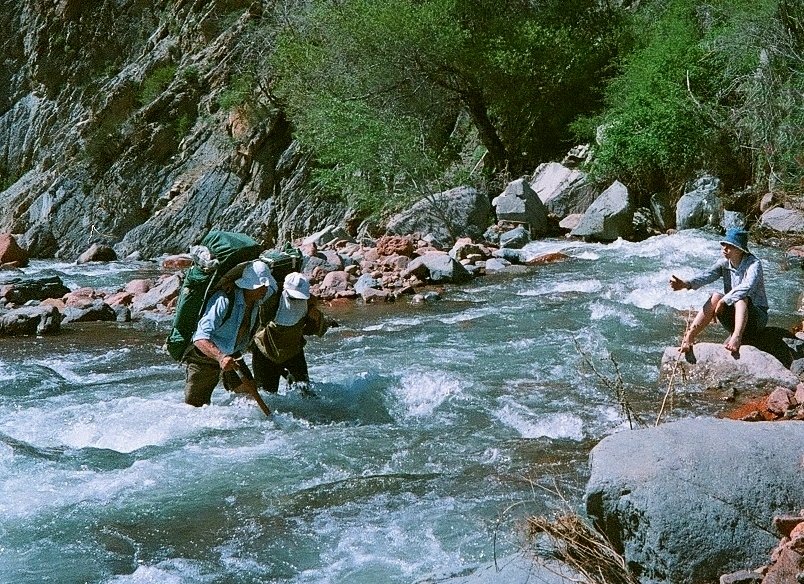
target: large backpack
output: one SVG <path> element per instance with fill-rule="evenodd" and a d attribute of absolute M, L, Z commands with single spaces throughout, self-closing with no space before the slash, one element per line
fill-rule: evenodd
<path fill-rule="evenodd" d="M 186 272 L 182 289 L 179 295 L 171 331 L 166 340 L 167 351 L 176 361 L 181 361 L 189 347 L 207 300 L 219 287 L 220 280 L 225 276 L 232 279 L 238 268 L 241 273 L 243 267 L 260 256 L 261 246 L 254 240 L 245 234 L 212 230 L 201 241 L 201 248 L 194 247 L 194 265 Z"/>

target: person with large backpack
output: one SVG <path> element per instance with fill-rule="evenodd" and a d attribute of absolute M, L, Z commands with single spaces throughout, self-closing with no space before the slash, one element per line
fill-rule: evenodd
<path fill-rule="evenodd" d="M 185 385 L 185 402 L 198 407 L 211 403 L 211 396 L 222 376 L 226 389 L 235 390 L 242 384 L 237 371 L 242 370 L 240 358 L 249 345 L 260 323 L 259 315 L 262 306 L 279 289 L 268 265 L 259 259 L 245 265 L 240 276 L 227 286 L 223 284 L 207 301 L 191 340 L 192 344 L 181 359 L 188 364 Z"/>

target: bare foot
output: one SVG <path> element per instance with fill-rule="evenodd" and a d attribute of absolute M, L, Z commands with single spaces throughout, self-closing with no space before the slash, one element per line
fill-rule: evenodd
<path fill-rule="evenodd" d="M 724 347 L 729 351 L 733 353 L 739 353 L 741 345 L 741 337 L 734 334 L 728 338 L 724 344 Z"/>

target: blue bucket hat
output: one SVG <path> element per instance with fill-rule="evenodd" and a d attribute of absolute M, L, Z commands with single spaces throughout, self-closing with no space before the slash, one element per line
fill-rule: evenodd
<path fill-rule="evenodd" d="M 725 239 L 720 241 L 720 245 L 727 244 L 740 250 L 746 253 L 750 253 L 748 249 L 748 232 L 740 228 L 729 228 L 726 233 Z"/>

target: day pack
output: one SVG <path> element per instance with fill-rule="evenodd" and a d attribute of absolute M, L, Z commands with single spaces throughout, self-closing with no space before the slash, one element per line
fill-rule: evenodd
<path fill-rule="evenodd" d="M 256 259 L 260 256 L 261 246 L 250 237 L 241 233 L 212 230 L 202 240 L 200 246 L 194 246 L 191 250 L 195 264 L 186 272 L 182 289 L 179 295 L 171 330 L 166 340 L 167 351 L 176 361 L 181 361 L 190 344 L 207 300 L 219 287 L 220 281 L 224 276 L 232 277 L 238 266 Z"/>
<path fill-rule="evenodd" d="M 281 292 L 284 280 L 287 275 L 293 272 L 301 271 L 303 260 L 302 254 L 300 250 L 291 246 L 290 244 L 286 244 L 282 250 L 265 250 L 259 255 L 259 259 L 268 265 L 274 278 L 279 286 L 279 291 Z"/>

